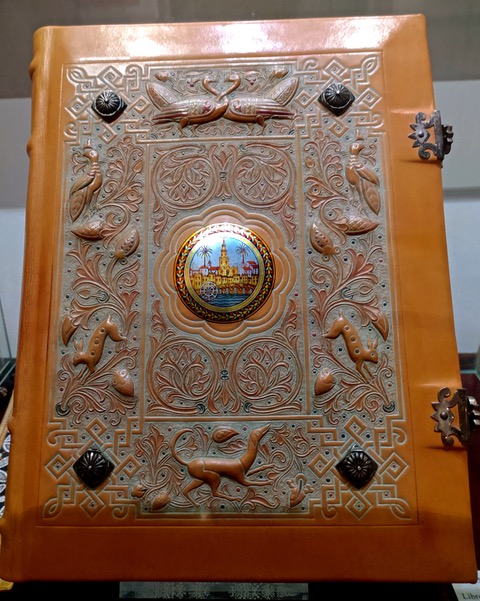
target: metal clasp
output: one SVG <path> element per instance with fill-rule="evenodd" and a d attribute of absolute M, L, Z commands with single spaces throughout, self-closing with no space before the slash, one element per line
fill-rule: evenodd
<path fill-rule="evenodd" d="M 440 111 L 434 110 L 427 122 L 426 115 L 422 112 L 417 113 L 415 117 L 415 123 L 409 125 L 413 131 L 408 137 L 414 140 L 412 148 L 419 148 L 418 153 L 421 158 L 426 160 L 430 158 L 432 152 L 442 162 L 445 155 L 450 152 L 453 141 L 453 128 L 449 125 L 442 125 Z M 429 131 L 432 127 L 436 143 L 428 142 L 431 136 Z"/>
<path fill-rule="evenodd" d="M 435 432 L 440 432 L 442 441 L 445 446 L 452 446 L 454 442 L 453 436 L 456 436 L 460 442 L 464 444 L 469 441 L 472 430 L 480 426 L 480 407 L 474 397 L 468 396 L 465 389 L 458 389 L 450 400 L 451 390 L 448 388 L 442 388 L 437 395 L 438 401 L 431 403 L 436 412 L 431 416 L 436 422 L 434 429 Z M 460 428 L 455 427 L 453 423 L 455 416 L 452 410 L 454 407 L 458 407 L 459 424 Z"/>

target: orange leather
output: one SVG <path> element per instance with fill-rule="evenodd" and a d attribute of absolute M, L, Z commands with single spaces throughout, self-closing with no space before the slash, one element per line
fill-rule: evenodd
<path fill-rule="evenodd" d="M 465 450 L 458 444 L 446 450 L 431 418 L 439 389 L 460 387 L 445 245 L 440 163 L 421 160 L 408 137 L 417 112 L 431 113 L 434 107 L 424 19 L 420 16 L 229 23 L 44 28 L 36 33 L 33 64 L 33 119 L 22 312 L 6 510 L 1 526 L 0 576 L 8 580 L 89 580 L 294 581 L 339 580 L 463 582 L 476 579 Z M 322 95 L 347 106 L 339 115 L 318 99 Z M 104 119 L 92 104 L 101 112 L 125 102 L 118 115 Z"/>

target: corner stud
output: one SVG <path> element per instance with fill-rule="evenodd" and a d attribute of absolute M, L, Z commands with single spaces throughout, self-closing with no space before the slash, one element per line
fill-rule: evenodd
<path fill-rule="evenodd" d="M 114 468 L 114 466 L 95 446 L 92 446 L 74 463 L 73 467 L 76 473 L 83 483 L 90 488 L 97 488 L 107 478 Z"/>
<path fill-rule="evenodd" d="M 318 99 L 320 103 L 336 115 L 339 116 L 346 112 L 356 98 L 351 91 L 345 86 L 339 83 L 332 83 L 321 93 Z"/>
<path fill-rule="evenodd" d="M 336 466 L 340 474 L 351 484 L 356 488 L 359 489 L 367 485 L 372 479 L 378 468 L 378 464 L 364 451 L 357 445 L 353 445 L 347 454 Z"/>
<path fill-rule="evenodd" d="M 102 92 L 96 97 L 91 106 L 94 111 L 103 119 L 107 122 L 111 122 L 118 118 L 127 107 L 127 105 L 116 93 L 111 90 L 107 90 Z"/>

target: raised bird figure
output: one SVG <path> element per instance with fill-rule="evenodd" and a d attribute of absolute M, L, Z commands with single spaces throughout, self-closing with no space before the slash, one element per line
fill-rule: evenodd
<path fill-rule="evenodd" d="M 185 126 L 211 122 L 223 116 L 227 109 L 229 102 L 226 96 L 240 85 L 240 81 L 234 83 L 225 91 L 219 92 L 210 85 L 214 80 L 206 75 L 202 80 L 203 88 L 211 93 L 212 97 L 202 95 L 180 98 L 166 86 L 160 83 L 149 83 L 146 87 L 147 94 L 154 105 L 160 112 L 152 119 L 155 124 L 167 123 L 171 121 L 178 121 L 181 132 Z M 162 76 L 157 75 L 157 79 L 162 80 Z"/>
<path fill-rule="evenodd" d="M 89 139 L 83 149 L 83 154 L 89 161 L 89 167 L 86 173 L 77 180 L 72 186 L 69 193 L 69 212 L 72 222 L 76 221 L 83 211 L 85 207 L 91 203 L 92 199 L 95 199 L 94 203 L 96 203 L 96 198 L 102 183 L 102 175 L 99 164 L 98 157 L 98 152 L 91 146 L 91 139 Z"/>
<path fill-rule="evenodd" d="M 299 82 L 298 78 L 292 77 L 284 80 L 277 84 L 262 96 L 247 93 L 243 93 L 238 95 L 230 101 L 228 108 L 223 117 L 232 121 L 246 123 L 258 123 L 264 128 L 266 124 L 265 121 L 272 118 L 283 119 L 294 118 L 294 113 L 285 107 L 292 99 L 298 88 Z M 227 77 L 227 81 L 238 82 L 237 88 L 240 85 L 241 79 L 239 75 L 235 73 Z"/>
<path fill-rule="evenodd" d="M 366 147 L 362 144 L 363 138 L 358 135 L 350 147 L 350 155 L 346 167 L 345 174 L 353 194 L 354 200 L 354 204 L 361 205 L 364 201 L 376 215 L 380 212 L 381 200 L 379 189 L 380 184 L 378 176 L 372 170 L 365 166 L 360 156 L 361 151 Z M 359 200 L 355 202 L 356 195 Z"/>

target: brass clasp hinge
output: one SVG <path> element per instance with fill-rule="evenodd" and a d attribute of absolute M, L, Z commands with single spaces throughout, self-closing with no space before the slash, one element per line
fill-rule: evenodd
<path fill-rule="evenodd" d="M 421 158 L 426 160 L 430 158 L 432 152 L 442 162 L 445 156 L 450 152 L 453 141 L 453 128 L 449 125 L 442 125 L 440 111 L 435 110 L 427 121 L 426 116 L 423 112 L 417 113 L 415 117 L 415 123 L 409 125 L 413 131 L 408 137 L 414 140 L 412 148 L 419 148 L 418 153 Z M 433 128 L 435 143 L 429 142 L 431 135 L 428 130 Z"/>
<path fill-rule="evenodd" d="M 437 393 L 438 401 L 431 403 L 436 412 L 431 416 L 436 422 L 434 429 L 435 432 L 440 432 L 442 441 L 445 446 L 452 446 L 454 442 L 453 436 L 456 436 L 461 443 L 468 443 L 472 430 L 480 425 L 480 407 L 474 397 L 468 396 L 465 389 L 458 389 L 451 399 L 451 390 L 448 388 L 443 388 Z M 458 406 L 459 428 L 455 427 L 453 423 L 455 416 L 452 409 Z"/>

